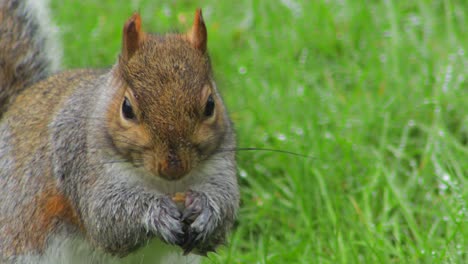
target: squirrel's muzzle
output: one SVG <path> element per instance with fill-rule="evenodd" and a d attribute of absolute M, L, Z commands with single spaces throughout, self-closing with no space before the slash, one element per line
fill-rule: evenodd
<path fill-rule="evenodd" d="M 170 151 L 166 158 L 159 162 L 158 167 L 158 172 L 160 176 L 168 180 L 177 180 L 183 177 L 188 172 L 188 168 L 187 163 L 182 161 L 179 155 L 176 154 L 172 151 Z"/>

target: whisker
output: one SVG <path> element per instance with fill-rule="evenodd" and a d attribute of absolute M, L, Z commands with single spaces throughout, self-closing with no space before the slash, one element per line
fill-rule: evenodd
<path fill-rule="evenodd" d="M 129 138 L 118 135 L 123 139 L 115 138 L 114 137 L 114 141 L 124 143 L 134 147 L 138 148 L 140 149 L 145 147 L 143 146 L 138 144 L 130 140 Z M 135 148 L 134 150 L 136 150 Z"/>
<path fill-rule="evenodd" d="M 234 148 L 220 149 L 219 152 L 239 151 L 259 151 L 274 152 L 289 155 L 303 158 L 310 159 L 317 159 L 314 157 L 303 154 L 285 150 L 276 149 L 266 148 L 246 147 L 242 147 L 240 148 Z"/>
<path fill-rule="evenodd" d="M 96 168 L 104 165 L 113 164 L 129 163 L 130 164 L 134 167 L 138 168 L 142 166 L 143 165 L 141 161 L 136 162 L 125 160 L 108 160 L 110 161 L 98 162 L 94 162 L 90 164 L 88 164 L 88 168 Z"/>

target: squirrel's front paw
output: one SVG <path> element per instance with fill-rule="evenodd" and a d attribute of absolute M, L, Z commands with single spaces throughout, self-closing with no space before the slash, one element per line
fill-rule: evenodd
<path fill-rule="evenodd" d="M 145 223 L 147 223 L 148 230 L 157 233 L 161 238 L 161 239 L 170 244 L 180 245 L 184 242 L 184 238 L 183 225 L 181 221 L 181 214 L 176 205 L 169 196 L 163 196 L 156 199 L 155 203 L 151 205 L 145 218 Z"/>
<path fill-rule="evenodd" d="M 185 209 L 181 220 L 188 225 L 185 231 L 185 240 L 182 246 L 184 250 L 184 254 L 187 254 L 195 248 L 197 248 L 200 254 L 205 254 L 209 251 L 213 251 L 216 245 L 212 245 L 210 237 L 221 221 L 220 208 L 210 200 L 205 193 L 200 192 L 190 191 L 186 193 Z"/>

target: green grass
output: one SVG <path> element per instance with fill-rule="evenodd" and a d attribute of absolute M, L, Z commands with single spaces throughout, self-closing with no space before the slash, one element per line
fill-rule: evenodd
<path fill-rule="evenodd" d="M 210 51 L 219 85 L 235 122 L 241 147 L 266 147 L 303 153 L 314 157 L 309 159 L 262 151 L 238 153 L 242 203 L 238 223 L 228 246 L 209 256 L 204 263 L 468 263 L 468 2 L 463 0 L 413 1 L 337 1 L 244 1 L 204 1 L 202 5 L 208 27 Z M 64 63 L 66 68 L 110 66 L 115 60 L 120 48 L 122 25 L 135 9 L 141 12 L 145 30 L 163 32 L 189 29 L 196 4 L 190 1 L 73 1 L 67 3 L 55 0 L 52 4 L 54 19 L 60 26 L 64 43 Z"/>

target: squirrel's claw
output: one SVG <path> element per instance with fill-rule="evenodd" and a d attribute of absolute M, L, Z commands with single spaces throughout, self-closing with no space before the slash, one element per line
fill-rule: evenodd
<path fill-rule="evenodd" d="M 209 252 L 216 252 L 214 246 L 212 245 L 202 245 L 204 246 L 199 245 L 199 241 L 200 241 L 201 236 L 199 233 L 198 235 L 192 232 L 189 232 L 186 236 L 186 238 L 185 243 L 181 246 L 184 251 L 183 254 L 185 255 L 189 255 L 187 254 L 192 253 L 206 257 Z"/>
<path fill-rule="evenodd" d="M 210 236 L 217 227 L 220 217 L 217 215 L 218 211 L 213 208 L 209 201 L 208 197 L 204 193 L 192 191 L 189 191 L 186 196 L 186 207 L 182 215 L 182 221 L 187 225 L 185 235 L 185 240 L 182 246 L 185 255 L 191 252 L 195 249 L 195 253 L 201 255 L 206 255 L 207 252 L 214 251 L 214 247 L 208 243 Z"/>
<path fill-rule="evenodd" d="M 192 232 L 189 231 L 186 235 L 184 244 L 182 245 L 182 249 L 184 250 L 183 254 L 186 255 L 188 255 L 195 247 L 197 243 L 196 235 Z"/>
<path fill-rule="evenodd" d="M 159 236 L 166 242 L 170 244 L 180 245 L 184 243 L 185 238 L 182 224 L 180 220 L 181 218 L 181 214 L 178 210 L 176 206 L 169 197 L 160 197 L 150 210 L 148 211 L 147 220 L 150 223 L 149 226 L 151 230 L 156 231 Z"/>

